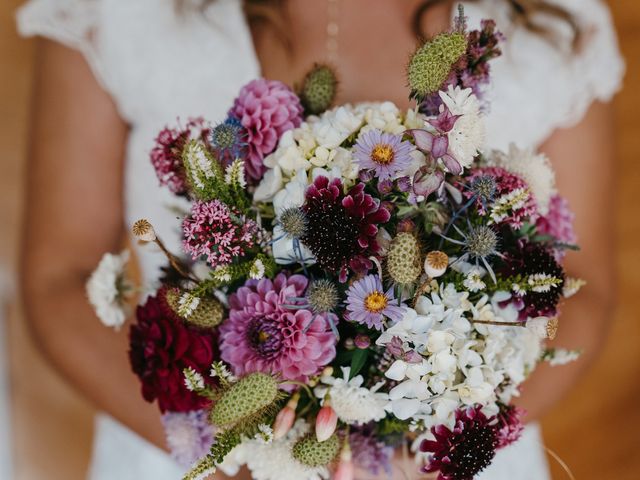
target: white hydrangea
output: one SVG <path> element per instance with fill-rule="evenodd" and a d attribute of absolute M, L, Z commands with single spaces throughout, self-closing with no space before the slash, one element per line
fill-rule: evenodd
<path fill-rule="evenodd" d="M 486 135 L 484 122 L 481 115 L 479 101 L 470 88 L 462 89 L 458 86 L 449 86 L 446 92 L 440 90 L 439 94 L 444 104 L 453 115 L 462 115 L 456 122 L 452 130 L 448 133 L 449 143 L 449 150 L 462 167 L 469 167 L 474 158 L 484 145 Z"/>
<path fill-rule="evenodd" d="M 495 166 L 503 168 L 517 175 L 526 181 L 537 203 L 541 215 L 547 215 L 551 199 L 556 192 L 555 181 L 555 174 L 551 166 L 549 159 L 543 154 L 536 153 L 531 149 L 520 149 L 515 145 L 511 143 L 508 153 L 496 151 L 491 154 L 488 160 L 490 166 Z"/>
<path fill-rule="evenodd" d="M 361 425 L 373 421 L 378 421 L 384 418 L 387 413 L 386 409 L 389 403 L 388 394 L 377 391 L 383 386 L 384 382 L 380 382 L 370 389 L 362 387 L 364 380 L 361 374 L 349 379 L 351 367 L 342 367 L 343 378 L 338 378 L 328 375 L 321 378 L 322 385 L 316 387 L 314 392 L 317 397 L 323 399 L 328 394 L 331 400 L 331 405 L 340 420 L 348 424 Z"/>
<path fill-rule="evenodd" d="M 127 249 L 118 254 L 105 253 L 100 261 L 96 269 L 91 275 L 86 284 L 86 294 L 100 321 L 106 326 L 118 329 L 123 325 L 130 310 L 128 303 L 132 290 L 132 286 L 126 275 L 126 267 L 130 257 L 130 253 Z"/>

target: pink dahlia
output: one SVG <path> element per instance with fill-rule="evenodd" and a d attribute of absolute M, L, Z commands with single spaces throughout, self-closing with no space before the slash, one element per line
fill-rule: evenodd
<path fill-rule="evenodd" d="M 553 237 L 553 239 L 562 244 L 575 244 L 577 241 L 577 236 L 574 229 L 574 220 L 575 216 L 570 208 L 567 200 L 563 197 L 559 195 L 555 195 L 551 199 L 547 215 L 540 217 L 536 223 L 537 231 L 540 235 L 547 235 Z M 554 249 L 554 256 L 559 262 L 564 256 L 564 249 Z"/>
<path fill-rule="evenodd" d="M 530 191 L 529 185 L 520 177 L 500 167 L 485 167 L 472 170 L 467 178 L 468 182 L 471 184 L 477 179 L 489 177 L 493 178 L 495 182 L 495 190 L 493 193 L 493 202 L 488 206 L 479 196 L 477 202 L 478 208 L 481 214 L 486 214 L 497 215 L 493 209 L 496 206 L 502 201 L 506 201 L 509 194 L 513 194 L 516 190 Z M 495 223 L 502 224 L 506 224 L 516 229 L 520 229 L 525 220 L 536 220 L 538 216 L 537 202 L 530 192 L 525 201 L 517 203 L 514 207 L 500 212 L 500 215 L 496 217 Z M 468 198 L 474 194 L 473 190 L 463 192 Z M 489 212 L 485 211 L 488 207 Z"/>
<path fill-rule="evenodd" d="M 497 437 L 497 448 L 503 448 L 517 441 L 521 436 L 524 429 L 522 418 L 526 412 L 521 408 L 514 406 L 505 406 L 500 408 L 500 412 L 497 417 L 499 423 L 496 425 Z"/>
<path fill-rule="evenodd" d="M 261 79 L 255 79 L 242 88 L 228 115 L 237 119 L 247 132 L 248 154 L 248 160 L 245 164 L 248 177 L 256 181 L 261 178 L 265 170 L 263 163 L 263 158 L 275 150 L 279 138 L 286 131 L 299 126 L 302 120 L 303 109 L 297 96 L 290 88 L 280 81 Z"/>
<path fill-rule="evenodd" d="M 304 298 L 309 279 L 301 275 L 290 275 L 279 273 L 275 279 L 249 280 L 229 299 L 229 317 L 220 328 L 220 342 L 221 358 L 231 365 L 234 374 L 239 375 L 257 371 L 278 374 L 284 379 L 306 382 L 310 376 L 316 374 L 335 357 L 336 350 L 335 346 L 336 340 L 324 315 L 314 313 L 310 310 L 302 307 L 297 299 Z M 290 308 L 295 304 L 299 308 Z"/>
<path fill-rule="evenodd" d="M 203 119 L 199 118 L 195 119 L 190 119 L 184 128 L 170 128 L 166 127 L 160 131 L 155 141 L 157 143 L 151 151 L 150 156 L 151 162 L 156 172 L 157 177 L 161 185 L 166 186 L 175 194 L 185 194 L 188 188 L 186 178 L 186 174 L 182 159 L 182 151 L 187 141 L 193 138 L 205 138 L 209 131 L 205 129 Z"/>
<path fill-rule="evenodd" d="M 364 183 L 358 183 L 345 194 L 343 192 L 343 185 L 340 179 L 329 180 L 326 176 L 319 176 L 307 190 L 305 202 L 302 208 L 307 218 L 307 227 L 301 241 L 314 255 L 320 267 L 333 273 L 339 273 L 340 281 L 345 283 L 349 269 L 357 273 L 366 273 L 373 265 L 369 257 L 379 254 L 381 248 L 377 241 L 378 225 L 385 223 L 390 219 L 390 211 L 380 205 L 379 200 L 364 192 Z"/>
<path fill-rule="evenodd" d="M 493 418 L 487 418 L 481 411 L 480 406 L 457 410 L 454 428 L 450 429 L 443 424 L 430 428 L 435 440 L 424 440 L 419 447 L 422 452 L 431 452 L 428 463 L 422 470 L 427 473 L 440 472 L 436 480 L 472 480 L 476 475 L 489 466 L 494 457 L 498 440 L 496 430 L 492 424 Z"/>
<path fill-rule="evenodd" d="M 183 248 L 194 259 L 205 258 L 208 264 L 214 267 L 230 264 L 237 257 L 242 257 L 255 245 L 258 232 L 258 225 L 252 219 L 244 219 L 235 207 L 230 207 L 218 200 L 204 202 L 199 200 L 193 203 L 190 214 L 183 222 L 182 227 L 184 236 Z"/>

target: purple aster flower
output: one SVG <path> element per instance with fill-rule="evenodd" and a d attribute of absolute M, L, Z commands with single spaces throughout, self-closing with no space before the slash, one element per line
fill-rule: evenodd
<path fill-rule="evenodd" d="M 214 436 L 214 431 L 212 426 L 208 420 L 208 412 L 205 410 L 198 410 L 189 412 L 169 412 L 164 414 L 161 419 L 165 432 L 167 443 L 172 457 L 181 465 L 185 467 L 189 467 L 196 461 L 208 453 L 213 442 Z"/>
<path fill-rule="evenodd" d="M 414 147 L 409 141 L 402 141 L 402 136 L 384 132 L 375 129 L 362 134 L 356 143 L 354 155 L 358 163 L 361 170 L 373 170 L 376 177 L 382 180 L 395 178 L 396 174 L 402 171 L 409 166 L 412 160 L 411 153 Z"/>
<path fill-rule="evenodd" d="M 273 279 L 249 280 L 229 298 L 229 317 L 220 327 L 220 348 L 222 360 L 230 364 L 234 374 L 239 375 L 254 372 L 261 372 L 279 374 L 283 379 L 306 382 L 309 377 L 317 373 L 335 357 L 336 337 L 331 331 L 325 314 L 317 314 L 306 308 L 297 299 L 303 298 L 308 285 L 308 279 L 301 275 L 288 275 L 281 273 Z M 291 308 L 293 303 L 298 309 Z"/>
<path fill-rule="evenodd" d="M 373 433 L 372 428 L 367 427 L 362 428 L 351 432 L 349 436 L 349 443 L 352 451 L 354 464 L 359 468 L 367 471 L 373 475 L 377 475 L 382 472 L 391 473 L 391 462 L 394 452 L 394 448 L 379 440 Z"/>
<path fill-rule="evenodd" d="M 368 275 L 363 278 L 353 283 L 347 292 L 347 308 L 349 320 L 356 322 L 381 331 L 383 327 L 384 316 L 394 321 L 399 321 L 402 317 L 404 313 L 404 306 L 398 305 L 391 288 L 385 293 L 383 289 L 382 283 L 378 275 Z"/>

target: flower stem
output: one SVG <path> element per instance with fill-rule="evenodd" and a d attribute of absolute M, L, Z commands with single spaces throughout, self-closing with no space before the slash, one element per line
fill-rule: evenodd
<path fill-rule="evenodd" d="M 526 325 L 525 323 L 521 322 L 512 322 L 496 321 L 476 320 L 472 320 L 471 319 L 472 323 L 489 325 L 502 326 L 516 326 L 525 327 Z"/>

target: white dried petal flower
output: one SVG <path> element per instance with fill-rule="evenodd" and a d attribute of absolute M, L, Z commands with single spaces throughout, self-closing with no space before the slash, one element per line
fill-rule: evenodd
<path fill-rule="evenodd" d="M 98 317 L 104 325 L 118 329 L 123 325 L 130 310 L 128 302 L 132 292 L 132 286 L 126 275 L 126 267 L 131 254 L 127 249 L 119 254 L 108 253 L 103 256 L 98 266 L 86 283 L 86 294 Z"/>

